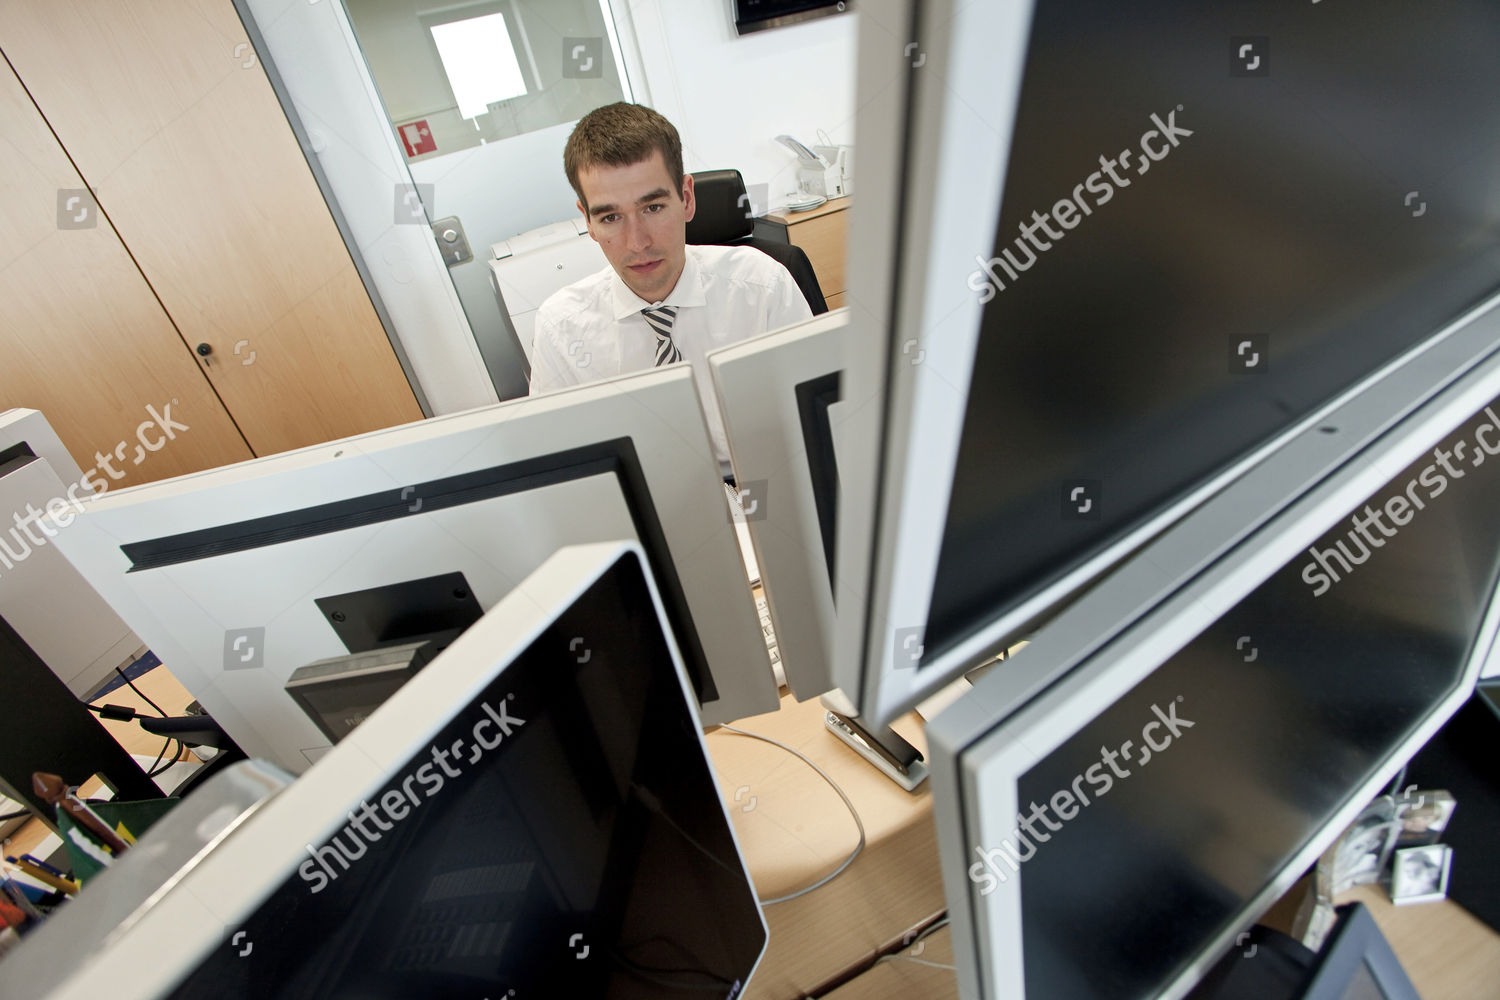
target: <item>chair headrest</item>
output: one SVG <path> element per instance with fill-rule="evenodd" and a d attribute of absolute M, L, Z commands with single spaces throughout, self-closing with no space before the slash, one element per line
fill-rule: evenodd
<path fill-rule="evenodd" d="M 686 242 L 695 245 L 728 244 L 752 235 L 754 227 L 749 197 L 740 171 L 733 169 L 692 172 L 696 204 L 695 217 L 686 224 Z"/>

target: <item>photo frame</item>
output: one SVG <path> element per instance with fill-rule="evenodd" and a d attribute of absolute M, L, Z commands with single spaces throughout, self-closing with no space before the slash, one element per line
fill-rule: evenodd
<path fill-rule="evenodd" d="M 1395 852 L 1390 894 L 1394 904 L 1401 905 L 1446 899 L 1453 849 L 1445 844 L 1433 844 L 1413 848 L 1400 849 Z"/>
<path fill-rule="evenodd" d="M 1398 849 L 1434 844 L 1441 840 L 1456 806 L 1456 802 L 1451 793 L 1445 790 L 1411 790 L 1396 799 L 1396 815 L 1400 828 L 1396 845 Z"/>
<path fill-rule="evenodd" d="M 1352 887 L 1379 881 L 1394 848 L 1400 827 L 1395 802 L 1390 796 L 1381 796 L 1372 802 L 1348 828 L 1338 843 L 1334 856 L 1332 878 L 1332 894 L 1336 895 Z"/>

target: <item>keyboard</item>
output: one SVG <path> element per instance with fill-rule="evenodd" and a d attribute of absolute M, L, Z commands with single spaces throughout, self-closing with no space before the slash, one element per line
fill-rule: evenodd
<path fill-rule="evenodd" d="M 770 657 L 771 663 L 775 666 L 780 664 L 779 650 L 776 637 L 773 629 L 769 612 L 767 599 L 762 595 L 756 599 L 756 605 L 759 616 L 763 634 Z"/>

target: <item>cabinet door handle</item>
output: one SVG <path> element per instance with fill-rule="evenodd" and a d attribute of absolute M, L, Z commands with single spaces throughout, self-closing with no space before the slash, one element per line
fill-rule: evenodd
<path fill-rule="evenodd" d="M 198 344 L 195 351 L 201 356 L 205 358 L 212 354 L 213 350 L 212 346 L 206 342 Z"/>

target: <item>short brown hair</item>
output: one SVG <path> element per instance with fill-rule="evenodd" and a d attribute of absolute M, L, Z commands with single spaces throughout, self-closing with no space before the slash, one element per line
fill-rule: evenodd
<path fill-rule="evenodd" d="M 677 129 L 664 117 L 646 106 L 619 102 L 597 108 L 580 119 L 567 141 L 564 152 L 565 173 L 580 202 L 587 210 L 588 204 L 579 182 L 579 171 L 598 166 L 628 166 L 649 159 L 653 151 L 659 151 L 680 198 L 683 194 L 682 179 L 684 174 L 681 143 Z"/>

